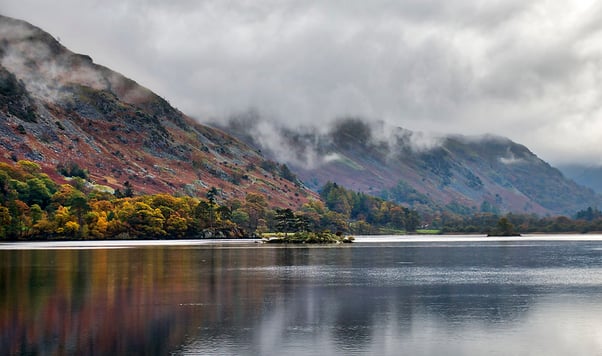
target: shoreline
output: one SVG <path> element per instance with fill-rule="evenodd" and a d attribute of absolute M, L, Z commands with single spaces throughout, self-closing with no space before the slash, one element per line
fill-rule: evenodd
<path fill-rule="evenodd" d="M 12 241 L 0 242 L 0 250 L 15 250 L 38 249 L 111 249 L 128 248 L 145 247 L 162 246 L 166 247 L 173 246 L 175 247 L 182 246 L 213 245 L 222 244 L 252 244 L 259 243 L 261 239 L 252 239 L 158 239 L 136 240 L 49 240 L 27 241 Z"/>
<path fill-rule="evenodd" d="M 284 244 L 264 244 L 261 239 L 251 238 L 223 239 L 158 239 L 136 240 L 49 240 L 27 241 L 0 241 L 0 250 L 52 249 L 109 249 L 128 248 L 162 246 L 167 247 L 210 245 L 223 245 L 274 246 L 280 246 Z M 602 234 L 526 234 L 519 237 L 515 236 L 509 237 L 488 237 L 484 235 L 472 235 L 465 234 L 461 235 L 352 235 L 355 239 L 355 243 L 350 245 L 355 245 L 363 243 L 449 243 L 476 242 L 517 242 L 540 241 L 602 241 Z M 299 246 L 308 246 L 313 244 L 299 244 Z"/>

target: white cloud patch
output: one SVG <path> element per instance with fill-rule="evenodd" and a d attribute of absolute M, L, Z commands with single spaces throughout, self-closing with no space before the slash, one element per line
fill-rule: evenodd
<path fill-rule="evenodd" d="M 524 161 L 523 159 L 517 158 L 513 155 L 508 156 L 510 157 L 500 157 L 499 159 L 501 163 L 508 165 L 523 163 Z"/>

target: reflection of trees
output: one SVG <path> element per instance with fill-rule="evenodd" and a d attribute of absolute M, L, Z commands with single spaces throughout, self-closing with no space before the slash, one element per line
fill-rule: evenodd
<path fill-rule="evenodd" d="M 259 308 L 242 308 L 246 304 L 261 304 L 264 294 L 263 285 L 254 279 L 244 279 L 241 273 L 227 267 L 262 260 L 242 250 L 216 249 L 208 250 L 148 248 L 144 249 L 0 251 L 0 349 L 12 354 L 104 354 L 167 354 L 183 342 L 186 336 L 194 333 L 201 327 L 218 330 L 221 324 L 244 323 L 258 318 L 248 315 L 259 313 Z"/>
<path fill-rule="evenodd" d="M 476 321 L 485 324 L 520 320 L 533 303 L 533 296 L 546 292 L 535 283 L 500 283 L 477 274 L 467 274 L 467 281 L 461 282 L 464 271 L 493 271 L 492 266 L 499 263 L 510 268 L 539 267 L 541 262 L 530 262 L 524 248 L 461 249 L 450 252 L 449 248 L 370 248 L 340 247 L 332 248 L 248 247 L 240 249 L 227 245 L 204 248 L 175 248 L 155 247 L 109 250 L 66 250 L 0 251 L 0 350 L 8 350 L 8 354 L 138 354 L 167 354 L 185 345 L 212 345 L 219 348 L 219 342 L 248 346 L 272 342 L 275 350 L 288 341 L 302 343 L 328 342 L 331 349 L 367 350 L 393 324 L 398 337 L 412 333 L 412 321 L 431 318 L 454 325 Z"/>

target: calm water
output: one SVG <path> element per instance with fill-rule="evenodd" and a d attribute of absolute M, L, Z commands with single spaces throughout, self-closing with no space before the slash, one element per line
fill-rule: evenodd
<path fill-rule="evenodd" d="M 164 242 L 58 243 L 0 244 L 0 354 L 57 355 L 65 354 L 304 355 L 602 355 L 602 236 L 562 236 L 495 240 L 471 237 L 401 238 L 360 238 L 356 244 L 331 247 L 285 247 L 246 242 L 200 243 L 196 241 Z"/>

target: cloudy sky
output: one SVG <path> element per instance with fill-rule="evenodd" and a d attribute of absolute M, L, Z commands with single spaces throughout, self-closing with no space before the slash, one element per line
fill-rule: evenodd
<path fill-rule="evenodd" d="M 380 120 L 410 129 L 436 133 L 493 134 L 503 135 L 526 145 L 542 158 L 556 164 L 571 162 L 602 165 L 602 5 L 595 1 L 493 0 L 488 1 L 454 0 L 325 0 L 321 1 L 257 0 L 189 0 L 173 1 L 151 0 L 94 0 L 16 1 L 0 0 L 0 13 L 26 20 L 60 38 L 61 43 L 76 52 L 90 55 L 96 62 L 118 71 L 155 91 L 181 110 L 202 121 L 222 118 L 251 109 L 257 110 L 264 117 L 291 125 L 321 125 L 336 118 L 350 115 Z"/>

